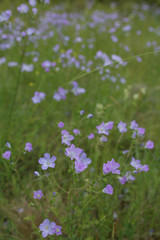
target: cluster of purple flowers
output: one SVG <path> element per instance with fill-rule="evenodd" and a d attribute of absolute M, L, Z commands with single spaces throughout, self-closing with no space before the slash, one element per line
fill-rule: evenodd
<path fill-rule="evenodd" d="M 33 103 L 35 104 L 39 103 L 43 100 L 45 99 L 46 94 L 43 92 L 37 92 L 37 90 L 34 94 L 34 96 L 32 98 Z"/>
<path fill-rule="evenodd" d="M 12 151 L 8 150 L 6 151 L 2 154 L 2 157 L 7 160 L 10 160 L 11 156 L 11 152 Z M 25 149 L 24 150 L 28 152 L 29 152 L 33 151 L 32 144 L 29 142 L 27 142 L 25 146 Z M 6 147 L 10 149 L 11 147 L 11 145 L 8 141 L 5 145 Z"/>
<path fill-rule="evenodd" d="M 43 222 L 43 223 L 40 224 L 39 228 L 42 233 L 43 238 L 45 238 L 49 235 L 53 235 L 56 234 L 57 236 L 62 234 L 62 230 L 61 232 L 62 227 L 55 224 L 57 223 L 53 222 L 50 222 L 49 219 L 45 219 Z"/>
<path fill-rule="evenodd" d="M 23 63 L 21 69 L 22 72 L 32 72 L 34 69 L 34 65 L 33 64 L 29 64 Z"/>
<path fill-rule="evenodd" d="M 80 88 L 78 83 L 76 81 L 72 81 L 71 83 L 73 87 L 71 90 L 71 91 L 75 96 L 85 93 L 85 89 L 84 88 Z"/>
<path fill-rule="evenodd" d="M 103 174 L 105 175 L 110 173 L 114 174 L 118 174 L 118 175 L 120 174 L 120 170 L 118 169 L 120 166 L 120 164 L 114 161 L 116 160 L 112 159 L 113 160 L 109 161 L 108 162 L 103 164 Z M 109 183 L 103 190 L 103 192 L 107 194 L 111 194 L 112 196 L 113 192 L 113 188 Z"/>
<path fill-rule="evenodd" d="M 133 181 L 135 180 L 135 176 L 132 176 L 132 173 L 135 174 L 139 172 L 145 171 L 144 172 L 150 171 L 149 170 L 149 169 L 148 165 L 142 165 L 140 160 L 136 160 L 133 156 L 132 159 L 130 163 L 131 166 L 135 168 L 135 170 L 133 172 L 129 171 L 127 171 L 125 175 L 121 177 L 118 178 L 120 182 L 122 185 L 129 181 Z"/>
<path fill-rule="evenodd" d="M 29 10 L 29 6 L 27 4 L 23 3 L 21 4 L 17 7 L 17 11 L 22 14 L 26 14 Z M 29 5 L 33 8 L 32 9 L 33 14 L 36 14 L 38 10 L 38 9 L 34 7 L 37 5 L 37 0 L 28 0 Z M 46 4 L 49 4 L 50 2 L 50 0 L 44 0 L 42 1 Z"/>
<path fill-rule="evenodd" d="M 65 88 L 59 87 L 57 92 L 54 93 L 53 98 L 54 99 L 57 101 L 64 100 L 66 99 L 66 95 L 68 92 L 68 90 L 63 89 Z M 71 91 L 75 96 L 85 93 L 85 89 L 84 88 L 80 88 L 78 83 L 75 81 L 71 82 L 71 83 L 73 87 L 71 90 Z"/>
<path fill-rule="evenodd" d="M 3 12 L 0 14 L 0 22 L 5 22 L 9 20 L 12 15 L 12 11 L 11 10 L 7 10 Z"/>
<path fill-rule="evenodd" d="M 103 164 L 103 174 L 109 174 L 107 173 L 118 174 L 119 175 L 120 174 L 120 170 L 117 169 L 120 167 L 120 164 L 114 161 L 116 160 L 112 159 L 113 160 L 109 161 L 108 162 Z"/>
<path fill-rule="evenodd" d="M 37 2 L 36 0 L 29 0 L 29 5 L 33 7 L 36 6 Z"/>
<path fill-rule="evenodd" d="M 60 87 L 57 92 L 54 93 L 53 98 L 54 99 L 57 101 L 64 100 L 66 99 L 66 95 L 68 92 L 68 90 L 63 89 L 65 88 Z"/>
<path fill-rule="evenodd" d="M 76 148 L 74 144 L 73 143 L 70 147 L 65 149 L 66 150 L 65 152 L 66 156 L 68 156 L 71 160 L 75 160 L 75 169 L 76 173 L 79 173 L 85 170 L 91 162 L 91 159 L 87 157 L 87 156 L 83 149 L 79 148 Z"/>
<path fill-rule="evenodd" d="M 145 128 L 139 127 L 138 123 L 135 122 L 137 121 L 133 120 L 130 124 L 130 129 L 135 131 L 133 132 L 132 137 L 132 138 L 136 138 L 136 136 L 143 138 L 143 137 L 145 133 Z M 148 140 L 145 145 L 145 148 L 148 149 L 153 149 L 154 147 L 154 142 L 153 142 L 150 140 Z"/>
<path fill-rule="evenodd" d="M 141 165 L 141 161 L 140 160 L 136 160 L 133 156 L 130 164 L 130 165 L 136 169 L 137 170 L 133 172 L 135 173 L 138 172 L 142 172 L 143 171 L 147 172 L 149 169 L 148 165 Z"/>
<path fill-rule="evenodd" d="M 132 176 L 131 171 L 127 171 L 125 175 L 121 177 L 118 178 L 120 182 L 122 185 L 126 183 L 128 181 L 132 181 L 136 179 L 134 178 L 136 177 Z"/>
<path fill-rule="evenodd" d="M 43 62 L 41 66 L 45 69 L 46 72 L 49 72 L 51 67 L 55 67 L 56 65 L 56 63 L 55 62 L 51 62 L 48 60 L 47 60 Z"/>
<path fill-rule="evenodd" d="M 22 4 L 17 7 L 17 11 L 21 13 L 27 13 L 29 10 L 29 8 L 27 4 Z"/>
<path fill-rule="evenodd" d="M 138 122 L 137 124 L 135 120 L 133 120 L 130 125 L 130 129 L 135 131 L 133 132 L 132 137 L 133 138 L 135 138 L 138 134 L 139 137 L 143 137 L 145 133 L 145 128 L 143 128 L 139 127 Z"/>

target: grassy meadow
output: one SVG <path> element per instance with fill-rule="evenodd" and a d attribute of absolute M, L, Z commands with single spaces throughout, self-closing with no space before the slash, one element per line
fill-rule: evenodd
<path fill-rule="evenodd" d="M 98 3 L 91 1 L 57 2 L 50 0 L 50 4 L 44 1 L 30 1 L 0 1 L 0 154 L 0 240 L 38 240 L 42 239 L 91 240 L 160 240 L 160 232 L 160 114 L 160 8 L 146 4 L 135 4 L 131 1 L 122 1 L 121 6 L 114 3 Z M 45 161 L 43 157 L 46 152 L 56 157 L 55 165 L 47 161 L 47 169 L 41 169 Z M 52 228 L 49 234 L 49 225 L 43 230 L 42 224 L 45 218 L 61 227 L 62 234 L 57 228 Z M 109 163 L 113 158 L 119 166 L 120 173 L 113 170 Z M 105 192 L 104 188 L 109 184 L 113 188 L 113 192 Z M 37 190 L 42 190 L 43 196 L 33 197 Z M 69 151 L 73 143 L 77 149 L 75 153 Z M 81 160 L 84 152 L 89 159 Z M 146 144 L 150 139 L 155 147 Z M 104 164 L 108 164 L 108 168 L 112 170 L 104 170 Z M 135 119 L 137 126 L 130 126 Z M 43 158 L 43 164 L 37 161 Z M 78 148 L 83 149 L 78 155 Z M 28 149 L 25 144 L 30 142 Z M 109 128 L 107 123 L 113 125 Z M 22 3 L 26 6 L 19 7 Z M 140 132 L 145 128 L 145 133 Z M 141 164 L 135 161 L 140 160 Z"/>

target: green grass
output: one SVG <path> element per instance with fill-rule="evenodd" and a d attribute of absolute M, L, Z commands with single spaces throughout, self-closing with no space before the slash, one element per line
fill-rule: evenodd
<path fill-rule="evenodd" d="M 142 56 L 142 62 L 137 62 L 134 56 L 153 51 L 153 48 L 146 48 L 146 41 L 157 41 L 157 45 L 160 44 L 159 36 L 148 31 L 148 27 L 159 27 L 159 18 L 151 10 L 143 13 L 146 18 L 143 22 L 132 11 L 132 5 L 125 4 L 119 10 L 119 22 L 124 17 L 129 17 L 132 28 L 128 36 L 119 28 L 115 35 L 120 39 L 118 43 L 113 43 L 107 31 L 100 33 L 98 27 L 93 29 L 89 28 L 79 30 L 79 35 L 87 45 L 87 39 L 94 38 L 94 48 L 81 50 L 80 45 L 71 43 L 77 37 L 74 25 L 62 28 L 63 35 L 70 37 L 70 43 L 66 47 L 56 31 L 56 27 L 52 27 L 55 36 L 45 41 L 39 39 L 37 49 L 32 42 L 28 44 L 24 41 L 17 43 L 9 50 L 4 51 L 0 50 L 0 56 L 7 57 L 7 62 L 12 61 L 20 62 L 22 57 L 24 63 L 32 63 L 32 57 L 27 57 L 22 55 L 30 51 L 36 51 L 40 53 L 38 62 L 34 64 L 35 68 L 32 73 L 20 73 L 18 68 L 10 68 L 5 64 L 0 66 L 0 146 L 1 156 L 6 149 L 5 144 L 8 140 L 11 144 L 11 160 L 7 161 L 1 157 L 0 171 L 0 210 L 1 214 L 0 221 L 0 240 L 22 240 L 43 239 L 38 229 L 39 225 L 46 217 L 62 226 L 63 234 L 55 239 L 86 240 L 104 240 L 108 239 L 121 240 L 160 240 L 160 230 L 159 226 L 160 210 L 159 206 L 160 196 L 160 180 L 159 173 L 160 169 L 159 142 L 160 123 L 159 125 L 160 113 L 159 99 L 160 93 L 160 70 L 159 65 L 160 57 L 159 52 Z M 57 54 L 54 59 L 52 48 L 58 43 L 61 48 L 60 53 L 72 47 L 75 58 L 80 54 L 85 55 L 87 60 L 92 60 L 94 68 L 100 65 L 94 58 L 97 51 L 101 50 L 109 56 L 115 53 L 124 59 L 133 56 L 126 67 L 115 68 L 116 64 L 104 68 L 110 70 L 112 77 L 118 74 L 126 79 L 126 84 L 114 83 L 108 80 L 101 82 L 101 76 L 98 71 L 93 71 L 77 79 L 81 87 L 86 88 L 86 93 L 78 96 L 69 93 L 66 100 L 58 102 L 52 99 L 52 95 L 61 86 L 70 90 L 70 81 L 81 71 L 74 67 L 62 68 Z M 64 155 L 65 146 L 61 144 L 61 130 L 56 126 L 60 120 L 64 122 L 66 130 L 71 133 L 74 128 L 81 129 L 81 135 L 75 138 L 74 143 L 77 147 L 83 148 L 92 162 L 85 171 L 77 175 L 71 169 L 69 158 Z M 150 171 L 138 174 L 135 181 L 121 185 L 115 175 L 110 175 L 104 178 L 101 177 L 103 164 L 113 158 L 119 163 L 122 174 L 133 169 L 129 164 L 132 156 L 141 160 L 143 164 L 149 164 Z M 130 130 L 125 134 L 120 134 L 116 126 L 121 120 L 129 124 L 134 119 L 147 130 L 143 142 L 151 139 L 155 144 L 154 150 L 144 150 L 137 141 L 132 139 Z M 32 174 L 36 170 L 43 174 L 37 161 L 46 152 L 57 156 L 56 167 L 48 171 L 52 176 L 38 179 Z M 114 121 L 114 128 L 109 136 L 108 142 L 103 144 L 99 142 L 99 137 L 96 133 L 96 126 L 103 122 Z M 114 11 L 107 5 L 96 4 L 91 10 L 85 8 L 79 13 L 85 17 L 79 23 L 84 27 L 94 10 L 98 9 L 110 12 Z M 59 71 L 52 70 L 46 73 L 40 64 L 46 60 L 56 61 Z M 31 100 L 35 91 L 46 92 L 46 99 L 39 104 L 34 105 Z M 19 2 L 13 3 L 7 2 L 0 5 L 0 9 L 13 9 L 13 15 L 11 21 L 13 21 L 17 13 L 15 9 Z M 36 26 L 38 21 L 29 16 L 23 16 L 26 26 Z M 101 191 L 107 184 L 111 184 L 115 190 L 113 195 L 106 195 Z M 42 189 L 45 197 L 39 201 L 33 199 L 33 191 Z M 30 153 L 24 154 L 25 142 L 32 142 L 34 151 Z M 122 151 L 128 148 L 132 146 L 133 154 L 123 155 Z M 129 46 L 131 51 L 127 53 L 120 46 L 119 42 Z M 87 137 L 91 132 L 95 132 L 96 138 L 89 141 Z M 40 15 L 51 8 L 40 6 Z M 90 112 L 95 116 L 90 119 L 85 118 Z M 85 109 L 85 115 L 80 116 L 79 111 Z M 136 35 L 136 30 L 141 30 L 143 35 Z M 25 208 L 21 214 L 17 211 L 21 208 Z M 56 191 L 56 198 L 51 194 Z M 71 5 L 69 11 L 72 12 Z M 149 231 L 153 229 L 153 234 Z"/>

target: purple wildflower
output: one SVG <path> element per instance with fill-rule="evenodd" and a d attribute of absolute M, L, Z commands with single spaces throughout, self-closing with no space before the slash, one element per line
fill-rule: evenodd
<path fill-rule="evenodd" d="M 0 16 L 0 22 L 6 21 L 10 20 L 9 19 L 12 15 L 12 11 L 11 10 L 7 10 L 3 12 L 2 12 Z"/>
<path fill-rule="evenodd" d="M 139 172 L 143 172 L 141 171 L 148 172 L 149 170 L 149 169 L 148 165 L 144 164 L 146 165 L 142 165 L 139 170 Z"/>
<path fill-rule="evenodd" d="M 0 65 L 4 64 L 6 62 L 6 58 L 5 57 L 1 57 L 3 58 L 0 58 Z"/>
<path fill-rule="evenodd" d="M 45 68 L 45 71 L 48 72 L 50 71 L 50 68 Z"/>
<path fill-rule="evenodd" d="M 145 146 L 145 148 L 149 149 L 153 149 L 154 147 L 154 141 L 153 143 L 150 139 L 149 142 L 148 140 Z"/>
<path fill-rule="evenodd" d="M 84 88 L 80 88 L 78 83 L 75 81 L 71 82 L 71 83 L 73 87 L 71 91 L 75 96 L 85 93 L 85 89 Z"/>
<path fill-rule="evenodd" d="M 75 169 L 76 173 L 79 173 L 83 171 L 87 168 L 87 165 L 86 165 L 82 162 L 76 160 L 75 163 Z"/>
<path fill-rule="evenodd" d="M 22 31 L 21 34 L 22 37 L 25 37 L 26 36 L 26 32 L 24 31 Z M 11 62 L 11 66 L 17 66 L 18 64 L 19 63 L 13 62 Z"/>
<path fill-rule="evenodd" d="M 123 185 L 128 181 L 134 181 L 135 179 L 135 177 L 131 175 L 131 172 L 129 171 L 127 171 L 125 175 L 123 177 L 119 177 L 119 180 L 122 185 Z"/>
<path fill-rule="evenodd" d="M 75 160 L 75 169 L 76 173 L 79 173 L 85 170 L 91 162 L 91 160 L 89 157 L 88 159 L 86 153 L 83 152 L 80 156 L 76 162 Z"/>
<path fill-rule="evenodd" d="M 149 169 L 148 165 L 141 165 L 141 164 L 140 160 L 136 160 L 136 159 L 132 157 L 132 161 L 131 161 L 130 165 L 140 172 L 145 171 L 146 173 Z"/>
<path fill-rule="evenodd" d="M 59 128 L 63 128 L 64 127 L 64 123 L 63 122 L 59 122 L 58 125 Z"/>
<path fill-rule="evenodd" d="M 44 92 L 40 92 L 39 95 L 40 99 L 43 100 L 45 99 L 46 94 Z"/>
<path fill-rule="evenodd" d="M 136 177 L 132 176 L 131 171 L 127 171 L 126 174 L 127 181 L 134 181 L 136 179 L 134 178 Z"/>
<path fill-rule="evenodd" d="M 130 124 L 130 129 L 135 130 L 139 129 L 138 128 L 138 123 L 135 122 L 137 121 L 133 120 Z"/>
<path fill-rule="evenodd" d="M 116 160 L 112 159 L 113 160 L 109 161 L 108 162 L 103 164 L 103 173 L 106 174 L 110 173 L 111 172 L 113 174 L 120 174 L 120 170 L 117 169 L 120 167 L 120 164 L 114 161 Z"/>
<path fill-rule="evenodd" d="M 106 129 L 105 127 L 105 123 L 103 122 L 98 126 L 96 127 L 98 131 L 98 134 L 102 134 L 109 135 L 109 133 Z"/>
<path fill-rule="evenodd" d="M 21 13 L 27 13 L 29 9 L 29 8 L 27 4 L 21 4 L 21 5 L 17 7 L 17 10 Z"/>
<path fill-rule="evenodd" d="M 11 148 L 11 145 L 8 141 L 5 145 L 6 147 Z"/>
<path fill-rule="evenodd" d="M 128 124 L 121 122 L 123 121 L 120 121 L 117 127 L 121 133 L 126 132 L 127 132 L 127 130 L 126 125 Z"/>
<path fill-rule="evenodd" d="M 50 154 L 49 153 L 45 153 L 43 158 L 41 158 L 38 160 L 39 164 L 43 165 L 40 167 L 44 170 L 48 169 L 48 167 L 54 168 L 55 167 L 55 163 L 53 162 L 55 162 L 57 158 L 54 156 L 50 157 Z"/>
<path fill-rule="evenodd" d="M 18 66 L 18 63 L 13 61 L 9 62 L 8 63 L 9 68 L 10 67 L 14 67 Z"/>
<path fill-rule="evenodd" d="M 131 30 L 131 26 L 129 25 L 124 26 L 122 29 L 125 33 L 126 32 Z"/>
<path fill-rule="evenodd" d="M 104 193 L 112 195 L 113 193 L 113 187 L 109 184 L 107 185 L 106 186 L 103 190 Z"/>
<path fill-rule="evenodd" d="M 26 34 L 29 36 L 31 36 L 34 32 L 35 34 L 35 29 L 33 28 L 29 28 L 26 30 Z"/>
<path fill-rule="evenodd" d="M 123 63 L 123 61 L 121 57 L 117 55 L 113 54 L 111 56 L 112 60 L 120 63 Z"/>
<path fill-rule="evenodd" d="M 36 0 L 29 0 L 29 5 L 33 7 L 37 4 Z"/>
<path fill-rule="evenodd" d="M 40 190 L 36 191 L 34 191 L 34 199 L 41 199 L 43 195 L 42 191 Z"/>
<path fill-rule="evenodd" d="M 29 152 L 31 152 L 33 150 L 32 145 L 32 144 L 28 142 L 27 144 L 26 142 L 25 150 Z"/>
<path fill-rule="evenodd" d="M 87 118 L 92 118 L 93 116 L 93 114 L 89 114 L 88 113 Z"/>
<path fill-rule="evenodd" d="M 66 94 L 69 92 L 61 87 L 58 89 L 58 92 L 55 92 L 53 96 L 53 99 L 57 100 L 55 101 L 60 101 L 61 99 L 64 100 L 66 99 Z"/>
<path fill-rule="evenodd" d="M 80 115 L 83 115 L 84 114 L 84 110 L 81 110 L 80 113 Z"/>
<path fill-rule="evenodd" d="M 45 60 L 47 61 L 42 62 L 41 66 L 44 68 L 50 68 L 51 66 L 51 62 L 49 60 Z"/>
<path fill-rule="evenodd" d="M 138 62 L 142 62 L 142 58 L 139 56 L 136 57 L 136 58 Z"/>
<path fill-rule="evenodd" d="M 53 48 L 52 50 L 55 52 L 59 52 L 58 51 L 60 47 L 57 43 Z"/>
<path fill-rule="evenodd" d="M 46 94 L 42 92 L 37 92 L 37 90 L 34 94 L 34 96 L 32 98 L 33 103 L 35 104 L 39 103 L 43 100 L 45 99 Z"/>
<path fill-rule="evenodd" d="M 135 130 L 132 135 L 133 140 L 135 137 L 136 139 L 137 133 Z"/>
<path fill-rule="evenodd" d="M 133 156 L 132 158 L 132 160 L 130 164 L 130 165 L 136 169 L 136 170 L 140 168 L 141 167 L 141 163 L 140 160 L 136 160 Z"/>
<path fill-rule="evenodd" d="M 44 223 L 41 223 L 39 227 L 40 231 L 42 231 L 42 235 L 44 238 L 48 236 L 48 235 L 52 235 L 56 232 L 55 231 L 56 224 L 53 222 L 50 223 L 49 219 L 46 219 L 42 222 Z"/>
<path fill-rule="evenodd" d="M 109 130 L 107 131 L 112 130 L 114 122 L 112 121 L 108 121 L 110 122 L 105 123 L 105 126 L 106 130 Z"/>
<path fill-rule="evenodd" d="M 34 65 L 33 64 L 29 64 L 23 63 L 21 67 L 21 72 L 32 72 L 34 69 Z"/>
<path fill-rule="evenodd" d="M 70 135 L 68 131 L 67 130 L 63 130 L 61 131 L 62 137 L 61 136 L 62 141 L 62 145 L 63 143 L 66 144 L 68 146 L 72 145 L 71 144 L 71 142 L 74 138 L 74 136 Z"/>
<path fill-rule="evenodd" d="M 100 141 L 103 142 L 107 142 L 108 140 L 108 138 L 107 137 L 102 135 L 100 138 Z"/>
<path fill-rule="evenodd" d="M 78 129 L 73 129 L 73 133 L 76 135 L 79 135 L 80 134 L 80 130 Z"/>
<path fill-rule="evenodd" d="M 50 0 L 44 0 L 45 5 L 46 4 L 50 4 Z"/>
<path fill-rule="evenodd" d="M 32 8 L 32 11 L 34 15 L 36 15 L 38 11 L 38 9 L 36 8 Z"/>
<path fill-rule="evenodd" d="M 109 129 L 110 131 L 113 127 L 114 122 L 112 121 L 105 123 L 103 122 L 99 125 L 96 127 L 98 131 L 98 134 L 102 134 L 109 135 Z"/>
<path fill-rule="evenodd" d="M 125 175 L 122 177 L 120 177 L 118 178 L 121 184 L 124 185 L 127 181 L 127 179 Z"/>
<path fill-rule="evenodd" d="M 39 172 L 36 171 L 35 170 L 34 175 L 38 177 L 39 176 L 40 176 Z"/>
<path fill-rule="evenodd" d="M 73 143 L 70 147 L 65 149 L 67 151 L 65 152 L 66 156 L 67 156 L 71 158 L 71 160 L 76 159 L 74 160 L 78 160 L 80 155 L 81 154 L 83 150 L 79 148 L 76 148 L 74 144 Z"/>
<path fill-rule="evenodd" d="M 128 150 L 123 150 L 123 152 L 122 152 L 124 155 L 128 153 L 130 151 Z"/>
<path fill-rule="evenodd" d="M 61 232 L 62 227 L 61 226 L 57 226 L 57 224 L 55 228 L 55 233 L 57 236 L 62 234 L 62 230 Z"/>
<path fill-rule="evenodd" d="M 78 160 L 79 161 L 83 163 L 88 166 L 91 162 L 91 160 L 89 157 L 88 159 L 86 153 L 83 152 L 83 154 L 82 152 Z"/>
<path fill-rule="evenodd" d="M 3 158 L 7 160 L 9 160 L 11 155 L 11 151 L 6 151 L 6 152 L 2 154 Z"/>
<path fill-rule="evenodd" d="M 92 134 L 88 135 L 88 139 L 93 139 L 95 137 L 94 133 L 90 133 Z"/>
<path fill-rule="evenodd" d="M 138 136 L 143 136 L 145 132 L 145 128 L 138 128 Z"/>

